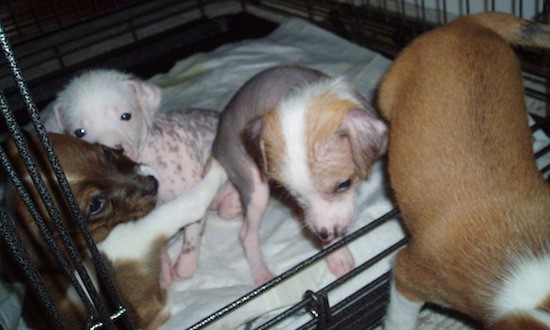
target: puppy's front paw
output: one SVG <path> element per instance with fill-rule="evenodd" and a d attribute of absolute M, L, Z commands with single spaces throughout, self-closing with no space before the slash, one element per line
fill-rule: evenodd
<path fill-rule="evenodd" d="M 355 267 L 355 262 L 353 257 L 348 247 L 344 246 L 345 247 L 340 248 L 329 254 L 326 258 L 330 272 L 336 276 L 339 277 L 347 273 Z"/>
<path fill-rule="evenodd" d="M 267 269 L 257 270 L 253 271 L 253 278 L 255 285 L 259 286 L 264 284 L 268 282 L 274 278 L 275 276 L 266 268 Z"/>
<path fill-rule="evenodd" d="M 203 181 L 206 186 L 213 187 L 215 186 L 217 190 L 225 184 L 228 178 L 225 170 L 217 160 L 212 157 L 209 161 L 209 165 L 207 165 L 207 170 L 203 177 Z"/>
<path fill-rule="evenodd" d="M 145 176 L 152 176 L 156 179 L 159 180 L 160 177 L 158 173 L 155 169 L 150 166 L 145 164 L 140 164 L 138 170 L 139 174 Z"/>

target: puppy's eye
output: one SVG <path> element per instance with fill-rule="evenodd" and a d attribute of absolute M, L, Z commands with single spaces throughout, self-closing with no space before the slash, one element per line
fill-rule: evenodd
<path fill-rule="evenodd" d="M 74 135 L 79 138 L 81 138 L 85 136 L 86 132 L 84 128 L 79 128 L 74 131 Z"/>
<path fill-rule="evenodd" d="M 352 181 L 353 180 L 349 179 L 340 183 L 336 186 L 335 192 L 343 192 L 349 189 L 351 185 Z"/>
<path fill-rule="evenodd" d="M 123 113 L 121 116 L 121 120 L 125 121 L 129 121 L 131 118 L 131 113 Z"/>
<path fill-rule="evenodd" d="M 90 215 L 94 215 L 100 212 L 105 208 L 106 204 L 106 200 L 103 198 L 96 198 L 91 201 L 88 206 Z"/>

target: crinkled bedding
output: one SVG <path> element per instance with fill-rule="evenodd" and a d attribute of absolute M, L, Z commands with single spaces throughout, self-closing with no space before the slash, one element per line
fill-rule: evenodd
<path fill-rule="evenodd" d="M 300 19 L 288 19 L 270 35 L 261 39 L 225 45 L 211 52 L 196 54 L 179 62 L 167 73 L 154 76 L 150 81 L 163 89 L 163 109 L 198 107 L 221 110 L 240 86 L 253 75 L 266 68 L 281 64 L 299 64 L 318 69 L 332 76 L 343 76 L 354 84 L 369 100 L 379 80 L 391 62 L 381 55 L 353 44 Z M 192 325 L 255 288 L 237 235 L 242 223 L 242 219 L 222 220 L 214 213 L 209 213 L 202 242 L 199 267 L 194 277 L 176 282 L 169 288 L 171 318 L 162 329 L 181 329 Z M 324 261 L 320 261 L 217 321 L 209 328 L 216 329 L 229 329 L 244 328 L 252 324 L 258 325 L 300 300 L 306 290 L 318 290 L 334 280 Z M 286 206 L 272 198 L 267 212 L 264 216 L 261 229 L 262 248 L 268 265 L 275 274 L 279 274 L 319 251 L 314 240 Z M 359 187 L 356 198 L 357 202 L 356 220 L 352 230 L 363 226 L 392 209 L 383 162 L 379 161 L 374 167 L 370 179 Z M 392 220 L 350 244 L 350 248 L 358 265 L 402 238 L 404 234 L 397 220 Z M 390 259 L 386 259 L 330 294 L 329 299 L 331 306 L 390 269 Z M 422 313 L 420 327 L 424 329 L 458 329 L 469 328 L 465 324 L 446 315 L 427 309 Z M 279 324 L 281 329 L 294 328 L 310 318 L 306 313 Z M 548 142 L 544 135 L 536 135 L 535 150 Z M 541 107 L 536 102 L 529 100 L 530 107 Z M 1 306 L 0 311 L 8 310 Z"/>

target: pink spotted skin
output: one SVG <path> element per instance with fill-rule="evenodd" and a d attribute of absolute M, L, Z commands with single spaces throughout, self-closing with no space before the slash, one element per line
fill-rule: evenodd
<path fill-rule="evenodd" d="M 193 186 L 201 180 L 204 167 L 210 155 L 218 121 L 218 113 L 212 110 L 198 109 L 189 109 L 184 111 L 173 111 L 157 113 L 154 118 L 153 125 L 145 139 L 138 157 L 135 161 L 149 165 L 157 171 L 159 183 L 159 201 L 162 203 L 170 201 L 180 194 Z"/>

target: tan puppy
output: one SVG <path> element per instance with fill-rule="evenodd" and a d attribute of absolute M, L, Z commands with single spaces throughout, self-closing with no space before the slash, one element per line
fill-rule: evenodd
<path fill-rule="evenodd" d="M 487 327 L 497 329 L 550 329 L 550 188 L 536 168 L 523 94 L 523 84 L 519 62 L 508 44 L 550 47 L 550 27 L 528 22 L 507 14 L 487 13 L 463 18 L 417 38 L 399 56 L 383 80 L 380 88 L 379 103 L 382 113 L 390 121 L 389 174 L 396 198 L 411 238 L 410 244 L 399 253 L 395 261 L 391 300 L 385 323 L 386 329 L 414 329 L 420 307 L 427 301 L 456 309 L 479 320 Z"/>
<path fill-rule="evenodd" d="M 173 201 L 156 208 L 151 212 L 156 203 L 158 182 L 151 176 L 146 175 L 148 168 L 135 163 L 120 152 L 98 145 L 90 144 L 79 139 L 64 135 L 50 134 L 50 139 L 92 235 L 112 271 L 115 283 L 130 313 L 140 328 L 155 329 L 170 316 L 164 309 L 167 298 L 165 289 L 160 286 L 160 254 L 167 240 L 182 227 L 197 221 L 203 216 L 221 184 L 226 182 L 225 172 L 216 162 L 205 179 L 187 193 L 183 194 Z M 87 317 L 84 307 L 47 246 L 41 239 L 37 226 L 17 194 L 7 194 L 6 199 L 16 218 L 17 230 L 33 260 L 37 265 L 45 284 L 70 328 L 81 328 Z M 59 209 L 64 222 L 86 264 L 90 262 L 84 241 L 61 196 L 51 169 L 37 138 L 31 138 L 29 142 L 32 153 Z M 60 239 L 53 229 L 52 222 L 30 181 L 28 174 L 13 143 L 8 141 L 6 148 L 14 165 L 38 207 L 41 214 L 56 240 Z M 42 328 L 49 328 L 50 320 L 44 315 L 36 313 L 35 301 L 29 294 L 25 300 L 23 313 L 30 325 L 38 325 Z M 8 275 L 17 281 L 16 267 L 10 267 Z"/>

